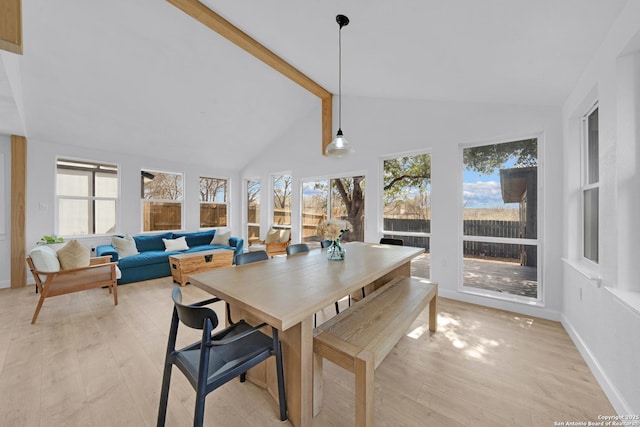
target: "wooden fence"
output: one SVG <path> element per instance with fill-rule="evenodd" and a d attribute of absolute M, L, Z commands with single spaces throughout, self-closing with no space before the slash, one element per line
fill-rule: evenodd
<path fill-rule="evenodd" d="M 517 221 L 479 220 L 463 220 L 463 235 L 476 236 L 515 238 L 521 237 L 521 223 Z M 463 253 L 467 256 L 476 256 L 517 260 L 522 260 L 523 254 L 523 245 L 515 244 L 463 241 Z M 399 232 L 405 231 L 430 233 L 431 229 L 430 220 L 398 219 L 384 218 L 384 230 Z M 405 245 L 424 248 L 429 252 L 429 238 L 416 236 L 388 236 L 384 237 L 399 237 L 403 239 Z"/>

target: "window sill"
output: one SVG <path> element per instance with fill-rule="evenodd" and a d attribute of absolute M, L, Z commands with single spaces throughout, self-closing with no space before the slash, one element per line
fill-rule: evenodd
<path fill-rule="evenodd" d="M 601 287 L 602 279 L 599 271 L 591 266 L 579 261 L 570 260 L 565 258 L 562 258 L 563 261 L 592 282 L 592 283 L 598 287 Z"/>
<path fill-rule="evenodd" d="M 638 315 L 640 315 L 640 291 L 635 291 L 623 290 L 615 288 L 605 287 L 605 289 L 611 293 L 623 304 L 628 307 Z"/>

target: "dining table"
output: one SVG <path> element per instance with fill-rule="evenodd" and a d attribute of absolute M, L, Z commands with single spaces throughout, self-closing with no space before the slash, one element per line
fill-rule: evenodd
<path fill-rule="evenodd" d="M 288 419 L 294 427 L 311 426 L 313 414 L 313 354 L 314 314 L 350 294 L 355 300 L 362 297 L 361 289 L 365 287 L 365 295 L 384 285 L 396 276 L 407 277 L 411 275 L 411 260 L 424 252 L 423 248 L 356 242 L 345 243 L 346 255 L 343 261 L 327 260 L 326 249 L 317 249 L 291 256 L 277 256 L 267 260 L 189 275 L 189 281 L 194 285 L 229 303 L 232 320 L 244 319 L 251 324 L 266 323 L 278 330 L 283 352 Z M 275 371 L 270 358 L 268 366 L 260 365 L 249 372 L 246 377 L 254 383 L 264 387 L 276 401 L 278 396 Z"/>

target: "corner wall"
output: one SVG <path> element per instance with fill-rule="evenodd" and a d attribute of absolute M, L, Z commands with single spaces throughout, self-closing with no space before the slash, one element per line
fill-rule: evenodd
<path fill-rule="evenodd" d="M 640 343 L 637 338 L 640 334 L 640 280 L 638 276 L 638 245 L 640 230 L 638 226 L 640 187 L 640 157 L 638 148 L 640 123 L 640 27 L 640 0 L 629 0 L 604 42 L 585 71 L 563 107 L 564 156 L 563 201 L 563 257 L 568 261 L 562 265 L 562 276 L 564 284 L 563 323 L 607 394 L 619 414 L 640 414 L 640 409 Z M 600 179 L 599 266 L 595 271 L 587 268 L 581 260 L 581 225 L 582 209 L 580 183 L 581 171 L 580 118 L 597 99 L 599 108 L 599 133 Z M 601 284 L 587 278 L 601 276 Z"/>

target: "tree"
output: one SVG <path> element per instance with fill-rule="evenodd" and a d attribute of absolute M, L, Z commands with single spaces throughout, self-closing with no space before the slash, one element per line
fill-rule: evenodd
<path fill-rule="evenodd" d="M 463 153 L 463 161 L 466 169 L 487 175 L 493 174 L 495 170 L 500 168 L 512 157 L 516 158 L 514 167 L 526 167 L 537 166 L 537 138 L 523 140 L 475 147 L 464 148 Z"/>
<path fill-rule="evenodd" d="M 226 203 L 226 181 L 227 180 L 223 179 L 200 177 L 200 202 L 217 202 Z M 220 197 L 217 197 L 219 193 Z"/>
<path fill-rule="evenodd" d="M 291 224 L 291 197 L 292 193 L 291 182 L 291 175 L 279 175 L 274 177 L 274 192 L 273 196 L 274 208 L 274 223 L 281 224 Z M 281 212 L 281 216 L 277 219 L 275 213 L 277 209 Z"/>
<path fill-rule="evenodd" d="M 331 179 L 332 191 L 332 196 L 339 196 L 342 203 L 339 206 L 336 200 L 332 203 L 334 213 L 332 217 L 339 217 L 346 216 L 353 228 L 349 236 L 345 236 L 347 240 L 364 240 L 364 176 L 356 176 L 354 177 Z"/>
<path fill-rule="evenodd" d="M 384 161 L 384 181 L 383 194 L 385 214 L 402 211 L 409 212 L 411 216 L 421 218 L 426 220 L 429 203 L 429 196 L 428 192 L 431 175 L 431 156 L 426 154 L 411 156 L 406 156 Z"/>

